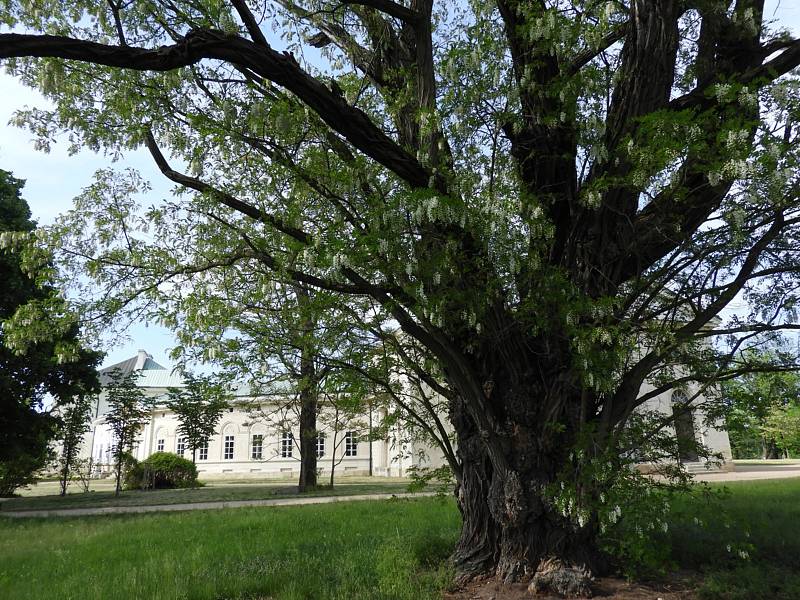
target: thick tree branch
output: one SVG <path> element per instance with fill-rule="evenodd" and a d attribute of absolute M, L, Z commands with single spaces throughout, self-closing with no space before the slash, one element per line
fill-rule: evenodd
<path fill-rule="evenodd" d="M 19 57 L 54 57 L 137 70 L 167 71 L 194 64 L 205 58 L 222 60 L 247 69 L 289 90 L 319 115 L 326 124 L 339 133 L 359 150 L 394 173 L 413 188 L 427 188 L 432 175 L 415 158 L 380 130 L 364 112 L 348 104 L 344 98 L 334 93 L 325 85 L 304 71 L 290 54 L 282 54 L 240 37 L 210 30 L 198 30 L 190 33 L 179 43 L 154 49 L 114 46 L 60 36 L 15 34 L 0 34 L 0 58 Z"/>
<path fill-rule="evenodd" d="M 373 8 L 388 15 L 401 20 L 410 24 L 417 24 L 423 16 L 419 13 L 390 0 L 342 0 L 342 4 L 347 5 L 359 5 Z"/>
<path fill-rule="evenodd" d="M 608 417 L 611 424 L 617 423 L 642 403 L 638 401 L 638 391 L 644 381 L 660 361 L 677 347 L 690 339 L 713 319 L 736 295 L 748 280 L 758 265 L 764 250 L 781 232 L 785 224 L 783 213 L 777 213 L 774 222 L 750 249 L 733 283 L 719 295 L 717 299 L 697 314 L 675 332 L 672 342 L 650 351 L 625 373 L 612 400 L 606 403 L 603 410 L 609 412 Z"/>
<path fill-rule="evenodd" d="M 800 39 L 785 41 L 781 44 L 783 49 L 776 57 L 760 65 L 748 69 L 732 77 L 733 82 L 746 86 L 754 84 L 761 88 L 766 82 L 771 82 L 788 73 L 800 64 Z M 690 108 L 705 109 L 713 107 L 718 102 L 710 86 L 714 85 L 704 81 L 705 85 L 699 86 L 690 92 L 671 100 L 668 106 L 670 110 L 679 111 L 685 110 Z"/>
<path fill-rule="evenodd" d="M 247 5 L 246 0 L 231 0 L 231 3 L 234 7 L 242 20 L 252 39 L 256 43 L 266 47 L 270 47 L 253 14 Z"/>
<path fill-rule="evenodd" d="M 616 26 L 604 36 L 599 41 L 596 47 L 588 48 L 577 54 L 572 60 L 572 62 L 562 68 L 563 71 L 568 77 L 576 75 L 579 71 L 596 57 L 624 37 L 627 33 L 629 25 L 627 21 Z"/>
<path fill-rule="evenodd" d="M 152 132 L 148 131 L 146 135 L 146 145 L 162 174 L 174 182 L 202 193 L 210 194 L 221 203 L 257 221 L 267 224 L 297 240 L 305 244 L 314 243 L 311 235 L 295 227 L 290 226 L 281 219 L 235 197 L 196 178 L 177 172 L 171 168 L 160 150 Z"/>

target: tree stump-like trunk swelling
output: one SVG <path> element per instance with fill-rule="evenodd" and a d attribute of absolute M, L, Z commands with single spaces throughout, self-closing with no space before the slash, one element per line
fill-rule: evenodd
<path fill-rule="evenodd" d="M 596 519 L 591 517 L 579 522 L 572 516 L 561 514 L 550 496 L 559 474 L 567 463 L 569 453 L 575 442 L 575 437 L 568 429 L 555 433 L 547 432 L 533 415 L 513 414 L 509 411 L 502 432 L 482 431 L 462 402 L 451 402 L 451 417 L 458 436 L 458 453 L 463 464 L 456 495 L 462 518 L 462 531 L 453 557 L 459 580 L 464 582 L 477 577 L 493 576 L 505 583 L 532 581 L 538 572 L 538 589 L 561 593 L 574 582 L 574 594 L 584 593 L 592 576 L 604 573 L 608 569 L 607 561 L 598 548 Z M 504 406 L 526 406 L 511 399 Z M 499 390 L 495 388 L 491 398 L 498 399 Z"/>
<path fill-rule="evenodd" d="M 543 564 L 549 560 L 559 560 L 566 568 L 585 569 L 587 574 L 602 574 L 606 568 L 605 561 L 597 547 L 596 534 L 591 524 L 580 526 L 555 511 L 538 491 L 545 482 L 528 480 L 526 484 L 514 473 L 504 475 L 486 470 L 485 465 L 465 465 L 464 476 L 459 486 L 457 498 L 463 521 L 461 534 L 455 551 L 454 558 L 459 580 L 463 581 L 482 576 L 493 576 L 505 583 L 531 580 Z"/>

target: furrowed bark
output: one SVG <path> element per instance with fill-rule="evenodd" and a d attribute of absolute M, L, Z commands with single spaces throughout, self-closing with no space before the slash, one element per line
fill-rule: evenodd
<path fill-rule="evenodd" d="M 299 440 L 301 461 L 298 488 L 300 492 L 314 489 L 317 485 L 317 438 L 318 432 L 316 426 L 317 421 L 319 384 L 313 347 L 314 323 L 310 316 L 305 315 L 301 318 L 299 343 L 300 347 L 299 384 L 300 393 Z M 293 286 L 297 297 L 298 305 L 303 312 L 310 300 L 308 291 L 299 286 Z"/>
<path fill-rule="evenodd" d="M 467 404 L 459 396 L 451 402 L 451 420 L 458 435 L 457 452 L 462 464 L 462 475 L 456 494 L 463 521 L 461 535 L 453 557 L 460 580 L 489 575 L 507 583 L 530 580 L 545 560 L 556 558 L 569 565 L 584 567 L 594 573 L 603 573 L 609 564 L 596 545 L 596 531 L 592 519 L 582 524 L 558 512 L 551 497 L 559 475 L 576 440 L 575 435 L 579 423 L 577 414 L 570 414 L 570 404 L 559 402 L 558 396 L 567 397 L 575 393 L 554 379 L 549 387 L 532 384 L 529 377 L 517 378 L 516 373 L 525 373 L 535 366 L 531 356 L 518 358 L 506 368 L 496 367 L 492 374 L 485 374 L 487 395 L 496 411 L 504 411 L 500 430 L 488 431 L 475 421 Z M 542 417 L 554 407 L 568 415 L 560 415 L 551 422 L 568 423 L 566 430 L 558 433 L 548 432 L 549 420 Z M 490 455 L 500 447 L 507 461 L 505 468 L 498 468 L 500 462 Z M 488 436 L 495 437 L 495 445 L 486 444 Z"/>

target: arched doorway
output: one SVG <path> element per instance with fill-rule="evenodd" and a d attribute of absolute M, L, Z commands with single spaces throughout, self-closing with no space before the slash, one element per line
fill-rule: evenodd
<path fill-rule="evenodd" d="M 677 391 L 672 394 L 672 406 L 674 427 L 676 435 L 678 460 L 681 462 L 694 462 L 698 461 L 696 433 L 694 423 L 694 416 L 687 397 L 685 393 L 681 391 Z"/>

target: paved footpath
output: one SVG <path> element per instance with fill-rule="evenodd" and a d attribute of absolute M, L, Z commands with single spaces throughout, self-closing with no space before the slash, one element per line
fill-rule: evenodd
<path fill-rule="evenodd" d="M 778 479 L 800 477 L 800 463 L 794 462 L 785 462 L 787 463 L 767 464 L 736 464 L 734 470 L 729 472 L 715 472 L 703 473 L 695 475 L 695 479 L 710 482 L 746 481 L 753 480 Z"/>
<path fill-rule="evenodd" d="M 61 517 L 118 514 L 135 514 L 140 513 L 222 509 L 231 508 L 283 506 L 321 504 L 350 501 L 381 500 L 396 498 L 412 498 L 434 496 L 435 492 L 422 492 L 418 493 L 375 494 L 289 498 L 257 500 L 225 501 L 159 505 L 102 507 L 90 508 L 56 509 L 13 511 L 0 511 L 0 516 L 16 518 L 37 517 Z"/>
<path fill-rule="evenodd" d="M 337 496 L 301 497 L 292 497 L 277 499 L 230 501 L 206 502 L 160 505 L 59 509 L 12 511 L 0 511 L 0 516 L 19 518 L 30 517 L 59 517 L 162 512 L 223 509 L 228 508 L 284 506 L 319 504 L 350 501 L 379 500 L 395 498 L 408 498 L 434 496 L 435 492 L 422 492 L 420 493 L 372 494 Z M 710 472 L 695 475 L 695 479 L 710 482 L 774 479 L 800 477 L 800 462 L 769 465 L 757 464 L 738 464 L 732 472 Z"/>

